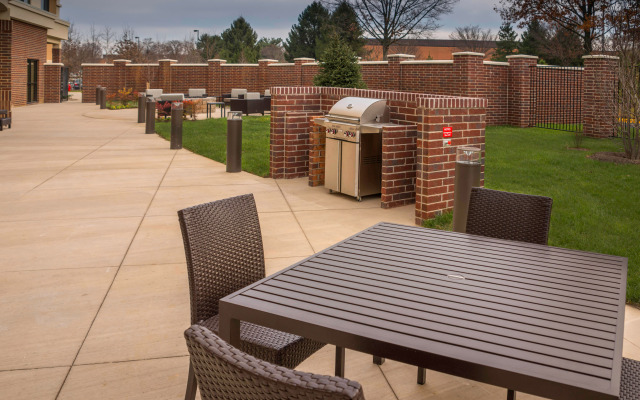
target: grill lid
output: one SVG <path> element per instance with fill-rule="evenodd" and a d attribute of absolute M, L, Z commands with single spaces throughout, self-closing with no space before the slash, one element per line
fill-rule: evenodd
<path fill-rule="evenodd" d="M 375 99 L 355 97 L 346 97 L 335 103 L 326 116 L 328 119 L 349 122 L 349 123 L 362 124 L 378 122 L 384 117 L 386 106 L 386 100 L 382 99 Z"/>

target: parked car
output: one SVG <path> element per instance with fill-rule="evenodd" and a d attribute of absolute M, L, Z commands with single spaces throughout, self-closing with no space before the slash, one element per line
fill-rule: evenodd
<path fill-rule="evenodd" d="M 73 82 L 73 90 L 81 90 L 82 88 L 82 80 L 80 79 L 78 79 Z"/>

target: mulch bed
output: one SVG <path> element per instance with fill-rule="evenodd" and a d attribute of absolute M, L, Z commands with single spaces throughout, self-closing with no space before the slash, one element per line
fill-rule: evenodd
<path fill-rule="evenodd" d="M 618 164 L 633 164 L 640 165 L 640 160 L 633 160 L 626 158 L 625 153 L 617 152 L 599 152 L 592 155 L 588 156 L 588 158 L 600 161 L 608 162 L 612 162 Z"/>

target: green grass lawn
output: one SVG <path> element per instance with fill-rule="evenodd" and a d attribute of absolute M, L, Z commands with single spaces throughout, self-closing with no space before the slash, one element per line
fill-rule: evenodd
<path fill-rule="evenodd" d="M 640 303 L 640 165 L 620 165 L 592 160 L 586 155 L 602 151 L 622 151 L 620 139 L 584 139 L 581 145 L 589 151 L 570 150 L 574 145 L 573 133 L 538 128 L 488 127 L 486 131 L 486 150 L 485 187 L 493 189 L 548 196 L 554 199 L 550 232 L 549 245 L 623 256 L 629 259 L 627 299 L 635 304 Z M 210 119 L 202 121 L 184 121 L 183 144 L 185 148 L 220 162 L 226 162 L 226 119 Z M 243 170 L 262 176 L 268 175 L 269 149 L 269 117 L 243 117 Z M 427 221 L 427 226 L 445 229 L 451 224 L 451 214 L 442 216 L 437 221 Z M 156 123 L 156 130 L 168 140 L 170 132 L 170 123 Z"/>
<path fill-rule="evenodd" d="M 227 120 L 219 118 L 194 121 L 184 121 L 183 130 L 183 147 L 201 155 L 222 163 L 226 163 L 226 140 Z M 270 116 L 244 116 L 243 121 L 242 146 L 242 169 L 262 177 L 269 175 L 269 150 Z M 156 132 L 166 139 L 170 139 L 170 122 L 156 122 Z"/>

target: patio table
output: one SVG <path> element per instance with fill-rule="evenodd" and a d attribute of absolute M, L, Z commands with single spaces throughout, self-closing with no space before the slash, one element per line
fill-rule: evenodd
<path fill-rule="evenodd" d="M 234 346 L 239 346 L 239 321 L 249 322 L 367 353 L 490 384 L 553 399 L 618 399 L 620 385 L 627 264 L 627 258 L 388 223 L 380 223 L 279 272 L 220 300 L 220 335 Z"/>

